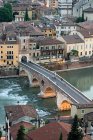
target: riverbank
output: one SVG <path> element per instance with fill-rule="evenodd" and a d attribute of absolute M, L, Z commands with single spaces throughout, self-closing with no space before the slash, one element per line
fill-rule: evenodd
<path fill-rule="evenodd" d="M 75 70 L 83 69 L 92 68 L 93 66 L 93 65 L 89 65 L 91 66 L 78 67 L 74 68 L 73 67 L 68 69 L 60 70 L 56 70 L 56 72 L 62 72 Z"/>
<path fill-rule="evenodd" d="M 93 67 L 93 62 L 81 62 L 83 63 L 79 62 L 71 62 L 67 63 L 68 62 L 60 64 L 58 63 L 51 63 L 51 65 L 49 64 L 44 64 L 43 66 L 48 69 L 54 71 L 58 72 L 63 71 L 75 70 L 80 69 L 89 68 Z"/>

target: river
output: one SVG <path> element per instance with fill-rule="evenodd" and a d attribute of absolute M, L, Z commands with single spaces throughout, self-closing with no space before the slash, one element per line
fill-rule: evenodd
<path fill-rule="evenodd" d="M 54 116 L 58 114 L 59 113 L 65 115 L 65 114 L 68 115 L 68 113 L 58 112 L 56 112 L 57 108 L 56 102 L 56 98 L 44 99 L 42 99 L 38 97 L 38 92 L 39 94 L 40 90 L 39 88 L 32 88 L 28 86 L 28 78 L 24 77 L 25 78 L 16 78 L 4 79 L 0 79 L 0 124 L 3 125 L 5 121 L 5 117 L 4 106 L 8 105 L 12 105 L 20 103 L 18 104 L 32 104 L 33 106 L 37 111 L 40 117 L 48 116 Z M 86 69 L 71 71 L 58 73 L 65 79 L 76 87 L 83 92 L 83 94 L 87 96 L 88 98 L 93 99 L 93 68 L 90 68 Z"/>

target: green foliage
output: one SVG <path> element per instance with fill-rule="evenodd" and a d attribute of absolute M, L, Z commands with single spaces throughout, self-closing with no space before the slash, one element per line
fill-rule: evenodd
<path fill-rule="evenodd" d="M 2 136 L 2 131 L 0 129 L 0 139 Z"/>
<path fill-rule="evenodd" d="M 12 17 L 13 12 L 12 11 L 12 7 L 10 3 L 6 3 L 5 5 L 4 3 L 4 8 L 8 9 L 9 11 L 10 21 L 12 21 L 13 15 Z"/>
<path fill-rule="evenodd" d="M 59 140 L 62 140 L 62 131 L 60 134 Z"/>
<path fill-rule="evenodd" d="M 12 21 L 12 6 L 10 4 L 6 3 L 3 8 L 2 6 L 0 9 L 0 22 L 8 22 Z"/>
<path fill-rule="evenodd" d="M 83 22 L 84 22 L 84 18 L 83 17 L 79 17 L 76 19 L 76 23 Z"/>
<path fill-rule="evenodd" d="M 78 56 L 78 51 L 76 50 L 71 50 L 71 54 L 75 56 Z"/>
<path fill-rule="evenodd" d="M 20 126 L 20 130 L 19 128 L 17 135 L 17 139 L 15 140 L 25 140 L 25 130 L 24 126 Z"/>
<path fill-rule="evenodd" d="M 45 124 L 49 124 L 51 122 L 48 120 L 49 119 L 45 120 Z"/>
<path fill-rule="evenodd" d="M 26 7 L 26 9 L 24 19 L 24 21 L 29 21 L 30 19 L 28 15 L 28 11 Z"/>
<path fill-rule="evenodd" d="M 78 119 L 77 115 L 75 115 L 71 129 L 71 131 L 68 136 L 68 140 L 82 140 L 83 138 L 83 134 L 81 130 L 79 130 L 79 126 Z"/>

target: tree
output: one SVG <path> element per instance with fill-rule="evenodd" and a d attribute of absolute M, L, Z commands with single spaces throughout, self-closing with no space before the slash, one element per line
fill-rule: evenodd
<path fill-rule="evenodd" d="M 82 140 L 83 138 L 83 133 L 81 129 L 79 129 L 79 126 L 78 119 L 77 115 L 75 115 L 71 129 L 71 131 L 68 136 L 68 140 Z"/>
<path fill-rule="evenodd" d="M 24 126 L 20 126 L 20 130 L 19 128 L 17 135 L 17 139 L 15 140 L 25 140 L 25 130 Z"/>
<path fill-rule="evenodd" d="M 73 51 L 72 49 L 70 53 L 75 56 L 78 56 L 78 51 L 73 49 Z"/>
<path fill-rule="evenodd" d="M 2 131 L 0 129 L 0 140 L 2 136 Z"/>
<path fill-rule="evenodd" d="M 10 21 L 10 14 L 8 9 L 3 7 L 1 7 L 0 10 L 0 22 L 6 22 Z"/>
<path fill-rule="evenodd" d="M 62 131 L 60 134 L 59 140 L 62 140 Z"/>
<path fill-rule="evenodd" d="M 28 9 L 26 8 L 24 19 L 24 21 L 29 21 L 30 20 L 28 14 Z"/>
<path fill-rule="evenodd" d="M 6 3 L 4 4 L 4 8 L 5 8 L 9 10 L 9 17 L 10 19 L 8 20 L 12 21 L 13 17 L 13 14 L 12 7 L 10 3 Z"/>

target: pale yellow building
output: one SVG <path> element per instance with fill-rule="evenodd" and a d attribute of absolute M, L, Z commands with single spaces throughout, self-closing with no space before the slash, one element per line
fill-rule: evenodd
<path fill-rule="evenodd" d="M 64 35 L 62 39 L 65 43 L 65 50 L 66 54 L 71 53 L 72 50 L 74 50 L 78 51 L 78 56 L 80 57 L 85 56 L 85 44 L 83 39 L 82 39 L 77 35 L 66 35 L 65 37 Z"/>
<path fill-rule="evenodd" d="M 77 114 L 79 118 L 83 118 L 85 114 L 92 112 L 93 112 L 93 103 L 89 103 L 91 104 L 86 104 L 76 105 L 72 105 L 71 110 L 71 116 L 72 118 L 76 115 L 74 114 Z"/>
<path fill-rule="evenodd" d="M 28 11 L 28 15 L 31 20 L 32 18 L 32 7 L 30 5 L 26 4 L 20 4 L 13 6 L 13 15 L 25 16 L 26 8 Z"/>
<path fill-rule="evenodd" d="M 19 46 L 17 41 L 16 36 L 12 36 L 8 35 L 9 36 L 3 35 L 2 39 L 0 41 L 0 66 L 9 67 L 18 67 L 19 55 Z"/>
<path fill-rule="evenodd" d="M 46 37 L 56 38 L 56 31 L 55 26 L 51 25 L 47 25 L 45 26 L 39 27 L 45 36 Z"/>
<path fill-rule="evenodd" d="M 93 53 L 93 29 L 88 29 L 90 30 L 86 29 L 81 29 L 83 30 L 73 31 L 72 30 L 71 35 L 78 35 L 84 42 L 84 49 L 82 46 L 81 55 L 82 56 L 86 56 L 90 57 Z"/>

